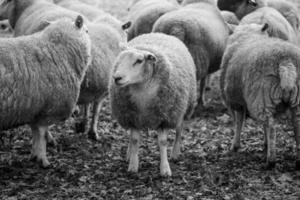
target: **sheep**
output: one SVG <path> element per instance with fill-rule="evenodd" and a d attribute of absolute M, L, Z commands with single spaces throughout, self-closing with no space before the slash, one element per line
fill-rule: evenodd
<path fill-rule="evenodd" d="M 8 19 L 11 26 L 14 30 L 14 36 L 28 35 L 44 29 L 48 25 L 47 21 L 54 21 L 63 17 L 74 18 L 80 14 L 70 11 L 47 1 L 48 0 L 5 0 L 0 3 L 0 20 Z"/>
<path fill-rule="evenodd" d="M 299 12 L 295 4 L 292 3 L 285 0 L 218 0 L 218 7 L 222 10 L 227 10 L 235 13 L 238 18 L 241 19 L 246 15 L 254 11 L 259 8 L 267 6 L 272 7 L 278 10 L 289 22 L 295 30 L 299 30 L 299 16 L 298 12 Z"/>
<path fill-rule="evenodd" d="M 160 170 L 161 175 L 168 176 L 172 174 L 167 157 L 167 129 L 176 129 L 176 137 L 171 157 L 175 159 L 179 156 L 180 152 L 182 125 L 184 119 L 189 118 L 193 111 L 196 101 L 196 87 L 195 66 L 192 58 L 188 50 L 182 42 L 174 37 L 159 33 L 150 33 L 139 36 L 128 43 L 118 57 L 112 74 L 109 87 L 112 115 L 119 123 L 123 127 L 130 130 L 131 134 L 127 157 L 129 160 L 128 172 L 137 172 L 139 160 L 138 157 L 138 150 L 140 142 L 140 135 L 142 130 L 157 130 L 161 157 Z"/>
<path fill-rule="evenodd" d="M 96 8 L 94 5 L 90 5 L 80 1 L 81 0 L 60 0 L 58 1 L 56 0 L 56 4 L 65 8 L 79 13 L 83 15 L 88 19 L 91 21 L 92 21 L 105 14 L 105 12 L 101 10 L 96 6 Z"/>
<path fill-rule="evenodd" d="M 135 5 L 136 4 L 142 1 L 143 1 L 143 5 L 148 6 L 146 5 L 150 5 L 145 2 L 147 2 L 151 4 L 153 3 L 151 2 L 157 2 L 157 0 L 147 0 L 149 1 L 141 0 L 131 0 L 127 8 L 128 11 L 132 11 L 131 10 Z M 175 5 L 178 5 L 180 2 L 177 0 L 165 0 Z"/>
<path fill-rule="evenodd" d="M 240 21 L 239 20 L 234 13 L 233 13 L 229 11 L 221 11 L 221 13 L 225 21 L 226 22 L 231 25 L 238 25 Z"/>
<path fill-rule="evenodd" d="M 251 13 L 247 15 L 241 20 L 240 24 L 250 24 L 252 23 L 263 24 L 267 23 L 269 26 L 268 31 L 267 29 L 269 35 L 273 37 L 276 37 L 296 43 L 297 41 L 297 33 L 290 24 L 276 9 L 269 7 L 262 7 Z"/>
<path fill-rule="evenodd" d="M 222 91 L 222 95 L 227 106 L 234 114 L 235 126 L 235 133 L 231 148 L 232 151 L 237 151 L 240 147 L 240 136 L 247 112 L 253 118 L 265 125 L 265 144 L 267 148 L 267 166 L 274 167 L 276 160 L 275 143 L 276 145 L 276 132 L 274 129 L 274 120 L 277 115 L 289 109 L 291 110 L 297 146 L 297 159 L 296 163 L 298 168 L 300 167 L 300 123 L 299 114 L 300 96 L 298 95 L 300 87 L 299 69 L 300 63 L 300 48 L 289 42 L 276 38 L 269 37 L 267 33 L 268 24 L 259 25 L 257 24 L 247 24 L 238 26 L 232 36 L 230 36 L 226 50 L 223 59 L 221 68 L 222 68 L 220 87 Z"/>
<path fill-rule="evenodd" d="M 176 5 L 166 0 L 142 0 L 134 4 L 134 5 L 130 11 L 127 21 L 131 21 L 132 22 L 132 26 L 128 29 L 128 39 L 129 41 L 135 37 L 136 37 L 142 34 L 149 33 L 153 30 L 152 29 L 153 25 L 160 16 L 164 15 L 164 14 L 177 9 L 178 5 Z"/>
<path fill-rule="evenodd" d="M 216 6 L 208 3 L 202 2 L 204 3 L 196 3 L 187 5 L 178 10 L 167 13 L 157 20 L 153 28 L 153 32 L 160 32 L 175 36 L 185 43 L 192 55 L 197 68 L 197 80 L 200 81 L 198 104 L 197 111 L 204 106 L 204 96 L 205 80 L 208 74 L 212 73 L 218 70 L 220 66 L 222 57 L 226 46 L 227 39 L 231 30 L 229 28 Z"/>
<path fill-rule="evenodd" d="M 216 4 L 215 0 L 182 0 L 184 1 L 180 4 L 183 6 L 185 6 L 189 4 L 198 3 L 204 3 L 202 2 L 208 3 L 213 5 L 217 5 Z"/>
<path fill-rule="evenodd" d="M 127 40 L 126 36 L 123 29 L 128 28 L 129 24 L 122 25 L 119 21 L 112 16 L 107 14 L 105 18 L 99 19 L 98 23 L 87 23 L 89 30 L 89 34 L 92 41 L 92 61 L 90 66 L 83 81 L 79 98 L 78 104 L 85 106 L 85 116 L 83 120 L 75 125 L 77 132 L 88 132 L 88 138 L 95 140 L 100 140 L 97 131 L 98 118 L 102 100 L 106 96 L 108 85 L 109 72 L 111 71 L 113 61 L 117 56 L 119 52 L 119 43 Z M 31 34 L 43 30 L 46 25 L 43 25 L 47 22 L 61 16 L 68 17 L 78 14 L 77 13 L 63 8 L 57 5 L 35 0 L 30 0 L 30 6 L 26 8 L 23 7 L 23 13 L 21 8 L 18 8 L 20 17 L 27 14 L 33 7 L 35 12 L 29 16 L 35 20 L 29 24 L 29 20 L 21 19 L 21 22 L 17 22 L 19 26 L 25 28 L 19 28 L 18 34 L 22 35 Z M 94 104 L 92 122 L 88 128 L 89 116 L 89 110 L 90 104 Z M 12 0 L 16 2 L 6 3 L 7 4 L 12 4 L 11 7 L 21 5 L 17 3 L 23 0 Z M 51 143 L 55 143 L 52 138 L 51 134 L 47 132 L 47 137 Z M 12 16 L 15 14 L 5 10 L 5 16 Z M 120 28 L 114 28 L 120 25 Z M 30 27 L 31 27 L 27 29 L 24 27 Z"/>
<path fill-rule="evenodd" d="M 50 125 L 66 120 L 71 114 L 76 104 L 80 90 L 80 86 L 89 64 L 91 55 L 91 42 L 81 16 L 77 16 L 75 22 L 69 19 L 63 19 L 51 23 L 44 31 L 28 36 L 1 39 L 0 50 L 1 61 L 0 70 L 0 83 L 1 87 L 0 98 L 0 130 L 5 130 L 17 127 L 22 125 L 29 124 L 32 130 L 33 136 L 33 143 L 31 156 L 40 162 L 44 168 L 50 165 L 46 155 L 46 148 L 45 133 Z"/>

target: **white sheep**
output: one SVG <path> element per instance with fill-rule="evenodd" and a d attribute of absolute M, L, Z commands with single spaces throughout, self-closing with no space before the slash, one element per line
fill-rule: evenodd
<path fill-rule="evenodd" d="M 231 150 L 235 151 L 239 149 L 240 145 L 240 136 L 247 112 L 251 117 L 264 124 L 266 137 L 265 142 L 267 149 L 267 162 L 269 167 L 273 167 L 276 161 L 276 130 L 274 130 L 274 118 L 287 110 L 291 110 L 295 134 L 297 153 L 297 167 L 300 168 L 300 97 L 299 93 L 300 85 L 300 79 L 299 75 L 300 71 L 300 48 L 289 42 L 276 38 L 269 37 L 267 33 L 268 25 L 247 24 L 245 25 L 239 25 L 229 39 L 222 63 L 221 86 L 222 94 L 229 109 L 234 112 L 235 126 L 235 135 L 232 144 Z"/>
<path fill-rule="evenodd" d="M 197 68 L 197 80 L 200 81 L 200 85 L 199 90 L 200 96 L 198 100 L 198 108 L 204 107 L 204 96 L 205 80 L 208 74 L 212 73 L 218 70 L 220 66 L 223 53 L 225 49 L 230 30 L 216 6 L 210 3 L 202 2 L 204 3 L 195 3 L 187 5 L 177 10 L 167 13 L 158 19 L 153 28 L 153 32 L 160 32 L 175 36 L 185 43 L 192 55 Z"/>
<path fill-rule="evenodd" d="M 64 19 L 51 23 L 44 31 L 32 35 L 15 38 L 1 39 L 0 48 L 0 83 L 1 87 L 0 98 L 0 130 L 5 130 L 28 124 L 31 126 L 33 137 L 32 156 L 42 163 L 43 167 L 49 166 L 49 162 L 46 156 L 46 147 L 45 134 L 49 126 L 58 122 L 66 120 L 71 114 L 76 104 L 80 90 L 80 86 L 89 64 L 91 55 L 91 42 L 81 16 L 77 16 L 75 23 L 69 19 Z"/>
<path fill-rule="evenodd" d="M 164 14 L 177 9 L 178 5 L 168 1 L 169 0 L 142 0 L 137 2 L 136 2 L 131 9 L 128 15 L 127 21 L 131 21 L 132 23 L 131 27 L 128 30 L 128 40 L 130 40 L 142 34 L 149 33 L 153 30 L 152 29 L 153 25 L 160 16 L 164 15 Z"/>
<path fill-rule="evenodd" d="M 188 118 L 192 114 L 196 101 L 196 87 L 195 66 L 192 58 L 188 50 L 182 42 L 173 36 L 157 33 L 143 34 L 129 42 L 127 47 L 120 54 L 117 60 L 112 74 L 112 78 L 109 90 L 110 94 L 112 114 L 125 129 L 131 130 L 130 143 L 128 150 L 129 166 L 128 171 L 133 172 L 138 172 L 138 150 L 140 142 L 141 130 L 157 130 L 161 157 L 160 170 L 161 175 L 171 176 L 171 172 L 167 157 L 167 129 L 176 129 L 176 137 L 172 153 L 172 158 L 177 158 L 180 152 L 182 125 L 184 118 Z"/>

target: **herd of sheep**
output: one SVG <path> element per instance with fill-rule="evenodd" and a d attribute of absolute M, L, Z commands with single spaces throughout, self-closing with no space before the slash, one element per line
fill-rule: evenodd
<path fill-rule="evenodd" d="M 235 130 L 231 150 L 236 152 L 240 146 L 240 137 L 245 119 L 248 115 L 263 124 L 265 135 L 265 149 L 267 153 L 267 165 L 272 168 L 276 162 L 276 131 L 273 125 L 280 114 L 290 114 L 294 129 L 296 144 L 296 166 L 300 169 L 300 34 L 300 12 L 295 2 L 291 0 L 185 0 L 132 0 L 128 7 L 127 21 L 123 22 L 98 8 L 99 0 L 1 0 L 0 8 L 1 31 L 12 32 L 11 37 L 2 38 L 0 45 L 0 131 L 6 130 L 27 124 L 31 127 L 33 137 L 31 156 L 45 167 L 50 165 L 46 155 L 46 144 L 56 141 L 48 130 L 49 126 L 66 120 L 80 108 L 76 131 L 87 133 L 90 139 L 101 140 L 97 130 L 101 106 L 105 97 L 109 97 L 112 115 L 122 127 L 130 131 L 130 140 L 127 151 L 128 171 L 137 173 L 139 165 L 138 153 L 142 131 L 157 130 L 161 161 L 160 172 L 162 176 L 171 176 L 172 172 L 168 161 L 167 148 L 168 129 L 176 129 L 176 136 L 171 155 L 171 159 L 178 159 L 181 147 L 181 137 L 184 121 L 191 118 L 194 112 L 201 112 L 205 106 L 205 87 L 211 74 L 221 69 L 220 83 L 221 95 L 235 123 Z M 88 121 L 92 112 L 92 121 Z"/>

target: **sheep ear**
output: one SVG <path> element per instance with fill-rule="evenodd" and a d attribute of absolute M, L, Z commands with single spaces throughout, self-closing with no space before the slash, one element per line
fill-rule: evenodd
<path fill-rule="evenodd" d="M 122 25 L 122 29 L 125 30 L 126 30 L 131 27 L 132 23 L 131 21 L 128 22 Z"/>
<path fill-rule="evenodd" d="M 75 21 L 75 26 L 79 29 L 81 29 L 83 27 L 83 23 L 84 21 L 82 16 L 80 15 L 78 15 Z"/>
<path fill-rule="evenodd" d="M 149 53 L 149 54 L 146 55 L 146 60 L 154 63 L 158 60 L 157 59 L 155 55 Z"/>
<path fill-rule="evenodd" d="M 267 31 L 269 27 L 268 23 L 265 23 L 262 28 L 261 31 L 263 32 Z"/>
<path fill-rule="evenodd" d="M 247 0 L 248 4 L 256 7 L 258 5 L 256 0 L 248 0 L 248 2 Z"/>
<path fill-rule="evenodd" d="M 229 35 L 232 35 L 234 32 L 237 26 L 237 25 L 232 24 L 228 23 L 227 24 L 229 31 Z"/>

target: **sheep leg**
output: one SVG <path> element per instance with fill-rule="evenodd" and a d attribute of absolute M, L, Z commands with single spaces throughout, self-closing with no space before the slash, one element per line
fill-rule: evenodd
<path fill-rule="evenodd" d="M 181 125 L 177 127 L 176 128 L 176 135 L 172 151 L 171 156 L 172 159 L 177 160 L 179 156 L 181 153 L 181 148 L 182 140 L 181 133 L 183 129 L 182 125 Z"/>
<path fill-rule="evenodd" d="M 240 144 L 240 138 L 241 134 L 245 119 L 245 112 L 244 110 L 242 111 L 236 111 L 234 112 L 235 124 L 235 130 L 234 137 L 232 141 L 231 149 L 229 149 L 233 152 L 237 152 L 239 149 L 241 145 Z"/>
<path fill-rule="evenodd" d="M 126 154 L 126 161 L 130 161 L 130 157 L 132 145 L 131 144 L 131 138 L 129 142 L 129 143 Z M 130 137 L 131 137 L 131 136 L 130 135 Z"/>
<path fill-rule="evenodd" d="M 32 125 L 31 127 L 33 135 L 33 142 L 31 156 L 32 159 L 36 159 L 38 162 L 42 162 L 41 163 L 44 168 L 49 167 L 50 164 L 47 158 L 46 153 L 46 135 L 45 135 L 48 128 L 47 126 L 40 126 Z"/>
<path fill-rule="evenodd" d="M 138 154 L 140 142 L 140 133 L 138 131 L 134 130 L 132 130 L 130 136 L 130 147 L 131 145 L 130 152 L 129 156 L 130 155 L 128 171 L 131 172 L 138 172 L 139 161 Z"/>
<path fill-rule="evenodd" d="M 296 159 L 296 168 L 299 169 L 300 169 L 300 107 L 298 107 L 293 109 L 292 110 L 292 117 L 294 129 L 294 133 L 296 144 L 296 154 L 297 152 Z"/>
<path fill-rule="evenodd" d="M 266 128 L 267 142 L 267 147 L 268 145 L 267 152 L 267 164 L 268 168 L 274 168 L 276 163 L 276 132 L 274 128 L 274 121 L 272 117 L 268 117 L 267 121 L 265 123 Z"/>
<path fill-rule="evenodd" d="M 97 141 L 99 140 L 98 129 L 98 124 L 99 114 L 102 107 L 103 103 L 104 96 L 100 97 L 102 98 L 97 99 L 94 103 L 93 112 L 93 116 L 89 132 L 88 133 L 88 137 L 93 140 Z"/>
<path fill-rule="evenodd" d="M 84 113 L 84 115 L 83 120 L 75 124 L 76 128 L 76 132 L 79 133 L 84 133 L 88 124 L 89 120 L 90 110 L 90 104 L 85 104 L 87 105 L 83 105 Z"/>
<path fill-rule="evenodd" d="M 55 147 L 56 145 L 57 147 L 57 143 L 55 139 L 51 133 L 48 129 L 48 127 L 45 135 L 46 139 L 48 145 L 51 145 Z"/>
<path fill-rule="evenodd" d="M 200 81 L 200 88 L 199 86 L 200 91 L 198 101 L 198 105 L 199 109 L 203 109 L 205 104 L 205 97 L 204 93 L 206 84 L 206 78 L 202 78 Z"/>
<path fill-rule="evenodd" d="M 166 130 L 165 132 L 164 130 L 158 133 L 158 142 L 160 150 L 160 155 L 161 159 L 160 166 L 160 172 L 162 176 L 171 176 L 172 174 L 169 164 L 168 160 L 167 151 L 167 143 L 168 145 L 167 138 L 168 134 Z"/>

